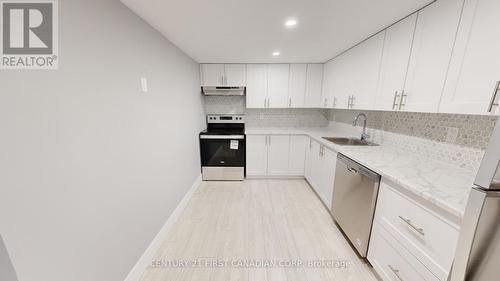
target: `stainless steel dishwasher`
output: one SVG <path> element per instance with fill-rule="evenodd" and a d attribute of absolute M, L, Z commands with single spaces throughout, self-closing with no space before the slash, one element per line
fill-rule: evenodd
<path fill-rule="evenodd" d="M 367 253 L 369 240 L 371 232 L 376 202 L 377 198 L 380 181 L 380 175 L 339 153 L 337 157 L 333 196 L 331 211 L 334 218 L 345 234 L 362 257 L 366 257 Z"/>

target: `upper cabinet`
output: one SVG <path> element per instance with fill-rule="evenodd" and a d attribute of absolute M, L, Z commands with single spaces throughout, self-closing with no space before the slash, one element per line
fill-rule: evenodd
<path fill-rule="evenodd" d="M 288 97 L 289 81 L 289 74 L 290 64 L 268 64 L 268 107 L 273 108 L 285 108 L 289 107 L 290 102 Z"/>
<path fill-rule="evenodd" d="M 224 68 L 224 64 L 201 64 L 200 67 L 201 85 L 204 86 L 220 86 L 224 85 L 224 77 L 225 73 Z"/>
<path fill-rule="evenodd" d="M 247 78 L 246 101 L 246 108 L 267 108 L 268 106 L 267 91 L 268 93 L 268 68 L 267 64 L 247 64 Z"/>
<path fill-rule="evenodd" d="M 356 109 L 373 109 L 375 101 L 376 93 L 379 80 L 379 76 L 384 43 L 385 33 L 381 32 L 361 43 L 349 51 L 349 80 L 347 108 Z"/>
<path fill-rule="evenodd" d="M 399 22 L 388 28 L 385 33 L 385 39 L 379 83 L 374 109 L 379 110 L 399 110 L 402 106 L 405 95 L 403 92 L 410 56 L 417 16 L 415 13 Z"/>
<path fill-rule="evenodd" d="M 304 107 L 305 103 L 306 82 L 307 78 L 307 64 L 290 64 L 289 88 L 289 107 Z"/>
<path fill-rule="evenodd" d="M 500 25 L 500 0 L 466 0 L 458 32 L 448 75 L 440 105 L 439 111 L 447 113 L 492 114 L 500 114 L 499 105 L 500 94 L 498 90 L 498 81 L 500 81 L 500 37 L 498 33 Z"/>
<path fill-rule="evenodd" d="M 408 72 L 404 90 L 405 98 L 401 107 L 402 110 L 424 112 L 437 112 L 447 73 L 452 53 L 463 4 L 464 0 L 439 0 L 419 11 L 414 37 L 413 44 Z"/>
<path fill-rule="evenodd" d="M 307 64 L 306 86 L 305 99 L 304 103 L 304 107 L 309 108 L 317 108 L 321 107 L 321 97 L 323 78 L 323 64 Z"/>
<path fill-rule="evenodd" d="M 247 83 L 246 78 L 247 80 L 246 65 L 244 64 L 201 64 L 200 68 L 201 72 L 201 86 L 246 86 Z"/>

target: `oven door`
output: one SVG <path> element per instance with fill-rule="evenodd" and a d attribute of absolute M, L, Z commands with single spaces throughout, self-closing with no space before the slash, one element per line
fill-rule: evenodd
<path fill-rule="evenodd" d="M 245 169 L 245 153 L 246 155 L 245 139 L 245 135 L 200 135 L 200 146 L 202 170 L 204 180 L 243 180 Z"/>

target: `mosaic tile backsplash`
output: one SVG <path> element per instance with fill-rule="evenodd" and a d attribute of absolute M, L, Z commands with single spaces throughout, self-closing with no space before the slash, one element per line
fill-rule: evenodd
<path fill-rule="evenodd" d="M 205 96 L 206 114 L 246 114 L 247 125 L 255 127 L 321 127 L 326 126 L 333 121 L 352 125 L 353 117 L 362 112 L 368 115 L 368 127 L 377 130 L 429 140 L 439 143 L 447 143 L 447 136 L 449 128 L 458 130 L 456 141 L 450 143 L 460 146 L 482 150 L 486 148 L 498 117 L 492 116 L 485 116 L 450 114 L 373 111 L 366 111 L 331 109 L 246 109 L 245 96 Z"/>
<path fill-rule="evenodd" d="M 458 129 L 458 134 L 454 144 L 484 150 L 487 146 L 498 117 L 494 116 L 465 115 L 453 114 L 421 113 L 399 112 L 367 111 L 345 110 L 334 109 L 327 111 L 326 118 L 330 121 L 352 124 L 353 118 L 358 114 L 362 112 L 368 115 L 368 120 L 367 127 L 399 134 L 427 139 L 439 142 L 446 142 L 446 137 L 448 132 L 448 128 L 454 128 Z"/>

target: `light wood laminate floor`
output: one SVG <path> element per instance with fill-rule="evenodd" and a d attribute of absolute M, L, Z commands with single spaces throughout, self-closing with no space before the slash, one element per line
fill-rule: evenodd
<path fill-rule="evenodd" d="M 377 280 L 369 266 L 356 255 L 333 221 L 328 212 L 305 180 L 247 180 L 243 182 L 203 182 L 172 229 L 155 258 L 155 265 L 150 266 L 143 275 L 142 281 L 176 280 L 217 281 L 235 280 L 254 281 L 309 280 L 368 281 Z M 285 263 L 292 261 L 303 262 L 294 266 Z M 319 261 L 322 265 L 311 266 L 311 261 Z"/>

